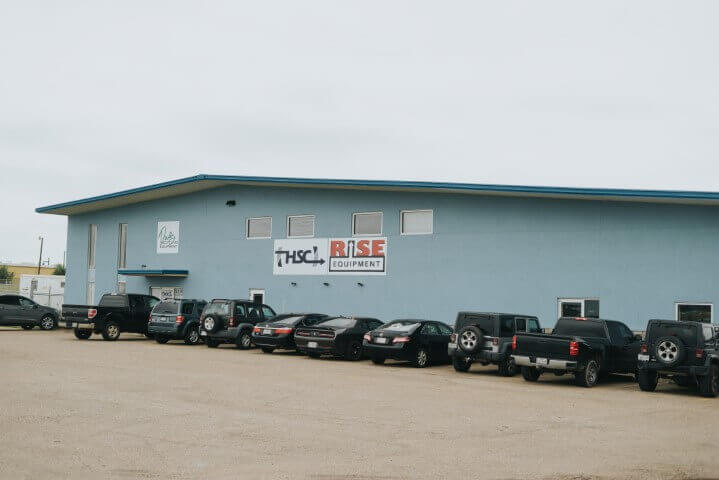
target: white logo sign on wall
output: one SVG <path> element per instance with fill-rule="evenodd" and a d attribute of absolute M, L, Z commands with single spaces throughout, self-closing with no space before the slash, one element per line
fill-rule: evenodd
<path fill-rule="evenodd" d="M 274 241 L 273 264 L 273 275 L 386 275 L 387 265 L 387 239 L 383 237 L 374 237 L 368 238 L 355 237 L 347 238 L 287 239 Z"/>
<path fill-rule="evenodd" d="M 180 225 L 180 221 L 162 221 L 157 223 L 157 254 L 167 254 L 178 253 L 180 236 L 179 231 Z"/>

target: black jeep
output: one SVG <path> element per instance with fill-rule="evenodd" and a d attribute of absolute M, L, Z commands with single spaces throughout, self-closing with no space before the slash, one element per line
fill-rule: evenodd
<path fill-rule="evenodd" d="M 477 312 L 460 312 L 457 317 L 454 330 L 449 343 L 448 349 L 455 371 L 466 372 L 475 361 L 483 365 L 494 364 L 498 365 L 500 375 L 507 376 L 513 376 L 517 371 L 514 361 L 511 356 L 512 338 L 517 333 L 538 333 L 542 331 L 537 316 L 501 313 Z"/>
<path fill-rule="evenodd" d="M 647 327 L 645 342 L 641 345 L 638 357 L 638 379 L 641 390 L 650 392 L 656 389 L 659 378 L 669 378 L 680 386 L 697 387 L 703 396 L 717 397 L 719 385 L 719 327 L 710 324 L 690 321 L 650 320 Z"/>
<path fill-rule="evenodd" d="M 215 348 L 222 343 L 231 343 L 242 349 L 249 349 L 252 344 L 252 331 L 256 324 L 270 319 L 277 314 L 271 307 L 248 300 L 215 299 L 204 307 L 200 321 L 200 334 L 205 340 L 208 347 Z"/>

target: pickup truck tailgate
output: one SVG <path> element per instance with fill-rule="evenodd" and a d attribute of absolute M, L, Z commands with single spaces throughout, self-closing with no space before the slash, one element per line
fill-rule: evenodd
<path fill-rule="evenodd" d="M 66 304 L 62 306 L 62 311 L 61 315 L 62 319 L 59 323 L 59 327 L 72 328 L 74 323 L 90 323 L 89 314 L 90 309 L 96 309 L 96 306 L 84 305 L 74 305 Z"/>
<path fill-rule="evenodd" d="M 518 334 L 516 337 L 516 347 L 512 354 L 533 357 L 542 357 L 567 360 L 570 359 L 569 349 L 570 343 L 574 337 L 545 334 Z"/>

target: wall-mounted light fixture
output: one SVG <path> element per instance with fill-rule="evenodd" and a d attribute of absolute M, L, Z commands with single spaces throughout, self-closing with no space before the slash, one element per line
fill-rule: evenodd
<path fill-rule="evenodd" d="M 226 206 L 230 207 L 234 207 L 236 205 L 236 201 L 234 200 L 229 200 L 226 202 Z"/>
<path fill-rule="evenodd" d="M 330 283 L 328 282 L 323 282 L 323 285 L 326 287 L 330 286 Z"/>
<path fill-rule="evenodd" d="M 289 284 L 293 287 L 296 287 L 297 285 L 297 283 L 296 282 L 292 282 Z"/>
<path fill-rule="evenodd" d="M 364 283 L 360 282 L 357 282 L 357 285 L 360 287 L 364 287 Z"/>

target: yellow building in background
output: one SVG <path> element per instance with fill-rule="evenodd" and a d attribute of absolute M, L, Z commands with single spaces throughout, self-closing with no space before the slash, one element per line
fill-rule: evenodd
<path fill-rule="evenodd" d="M 19 290 L 20 278 L 22 274 L 38 274 L 38 269 L 37 265 L 31 265 L 5 264 L 1 264 L 7 267 L 10 272 L 13 272 L 13 278 L 11 283 L 7 284 L 0 283 L 0 292 L 18 292 Z M 52 275 L 54 271 L 55 267 L 42 266 L 39 273 L 42 275 Z"/>

